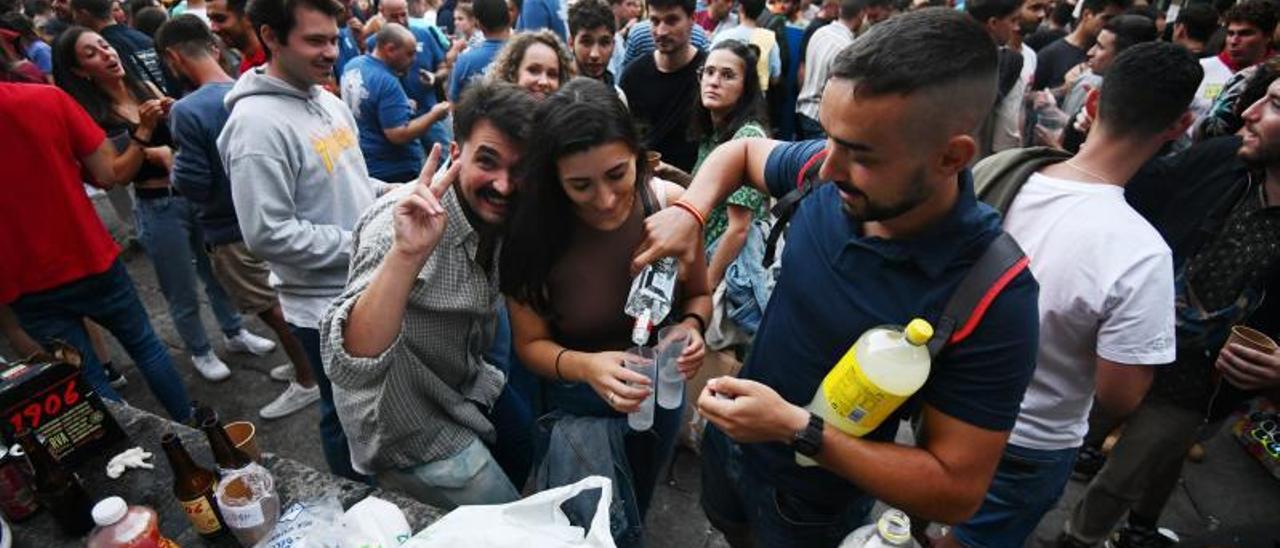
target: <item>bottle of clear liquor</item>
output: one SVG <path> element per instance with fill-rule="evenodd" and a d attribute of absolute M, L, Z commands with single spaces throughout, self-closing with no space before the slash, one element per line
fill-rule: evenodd
<path fill-rule="evenodd" d="M 653 326 L 665 320 L 673 305 L 675 284 L 677 275 L 677 261 L 672 256 L 660 259 L 645 267 L 633 281 L 628 299 L 624 311 L 628 316 L 636 318 L 632 333 L 632 342 L 641 346 L 647 344 Z"/>

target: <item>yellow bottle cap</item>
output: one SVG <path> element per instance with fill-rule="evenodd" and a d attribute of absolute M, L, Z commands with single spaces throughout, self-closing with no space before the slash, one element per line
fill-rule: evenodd
<path fill-rule="evenodd" d="M 926 344 L 934 335 L 934 330 L 930 323 L 923 319 L 915 318 L 908 323 L 904 331 L 905 337 L 910 344 L 918 346 Z"/>

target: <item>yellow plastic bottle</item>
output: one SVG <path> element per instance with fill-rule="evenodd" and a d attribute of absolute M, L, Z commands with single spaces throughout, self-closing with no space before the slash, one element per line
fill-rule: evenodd
<path fill-rule="evenodd" d="M 806 409 L 823 418 L 826 423 L 849 435 L 859 437 L 875 429 L 926 382 L 931 368 L 931 360 L 926 344 L 933 337 L 933 328 L 927 321 L 917 318 L 910 321 L 905 329 L 895 326 L 879 326 L 864 332 L 824 379 Z M 817 465 L 812 459 L 796 454 L 797 463 L 804 466 Z"/>

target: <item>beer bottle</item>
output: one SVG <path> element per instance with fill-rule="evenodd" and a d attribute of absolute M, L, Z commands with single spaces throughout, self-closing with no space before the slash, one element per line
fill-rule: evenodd
<path fill-rule="evenodd" d="M 241 451 L 235 448 L 216 414 L 208 417 L 201 423 L 201 428 L 207 437 L 219 471 L 224 474 L 230 471 L 240 469 L 252 464 L 252 460 Z"/>
<path fill-rule="evenodd" d="M 226 530 L 217 509 L 214 495 L 217 478 L 213 472 L 197 465 L 184 447 L 177 435 L 170 433 L 163 435 L 161 443 L 173 473 L 173 491 L 197 533 L 206 540 L 218 539 L 225 535 Z"/>
<path fill-rule="evenodd" d="M 37 440 L 35 432 L 30 429 L 24 429 L 16 434 L 17 441 L 22 447 L 31 465 L 34 475 L 33 485 L 37 501 L 50 512 L 61 529 L 65 534 L 78 537 L 87 534 L 94 526 L 91 512 L 94 505 L 76 474 L 63 468 L 44 445 Z"/>

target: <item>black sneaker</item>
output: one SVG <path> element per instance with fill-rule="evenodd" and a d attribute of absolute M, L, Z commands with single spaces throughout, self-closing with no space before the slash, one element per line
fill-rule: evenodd
<path fill-rule="evenodd" d="M 1100 449 L 1085 445 L 1081 448 L 1076 459 L 1071 477 L 1075 481 L 1088 482 L 1099 472 L 1106 462 L 1107 457 Z"/>
<path fill-rule="evenodd" d="M 122 374 L 117 371 L 111 363 L 107 363 L 103 365 L 110 387 L 117 390 L 123 389 L 124 387 L 128 385 L 128 380 Z"/>
<path fill-rule="evenodd" d="M 1113 534 L 1105 543 L 1106 548 L 1158 548 L 1175 546 L 1178 541 L 1162 534 L 1159 530 L 1127 524 Z"/>

